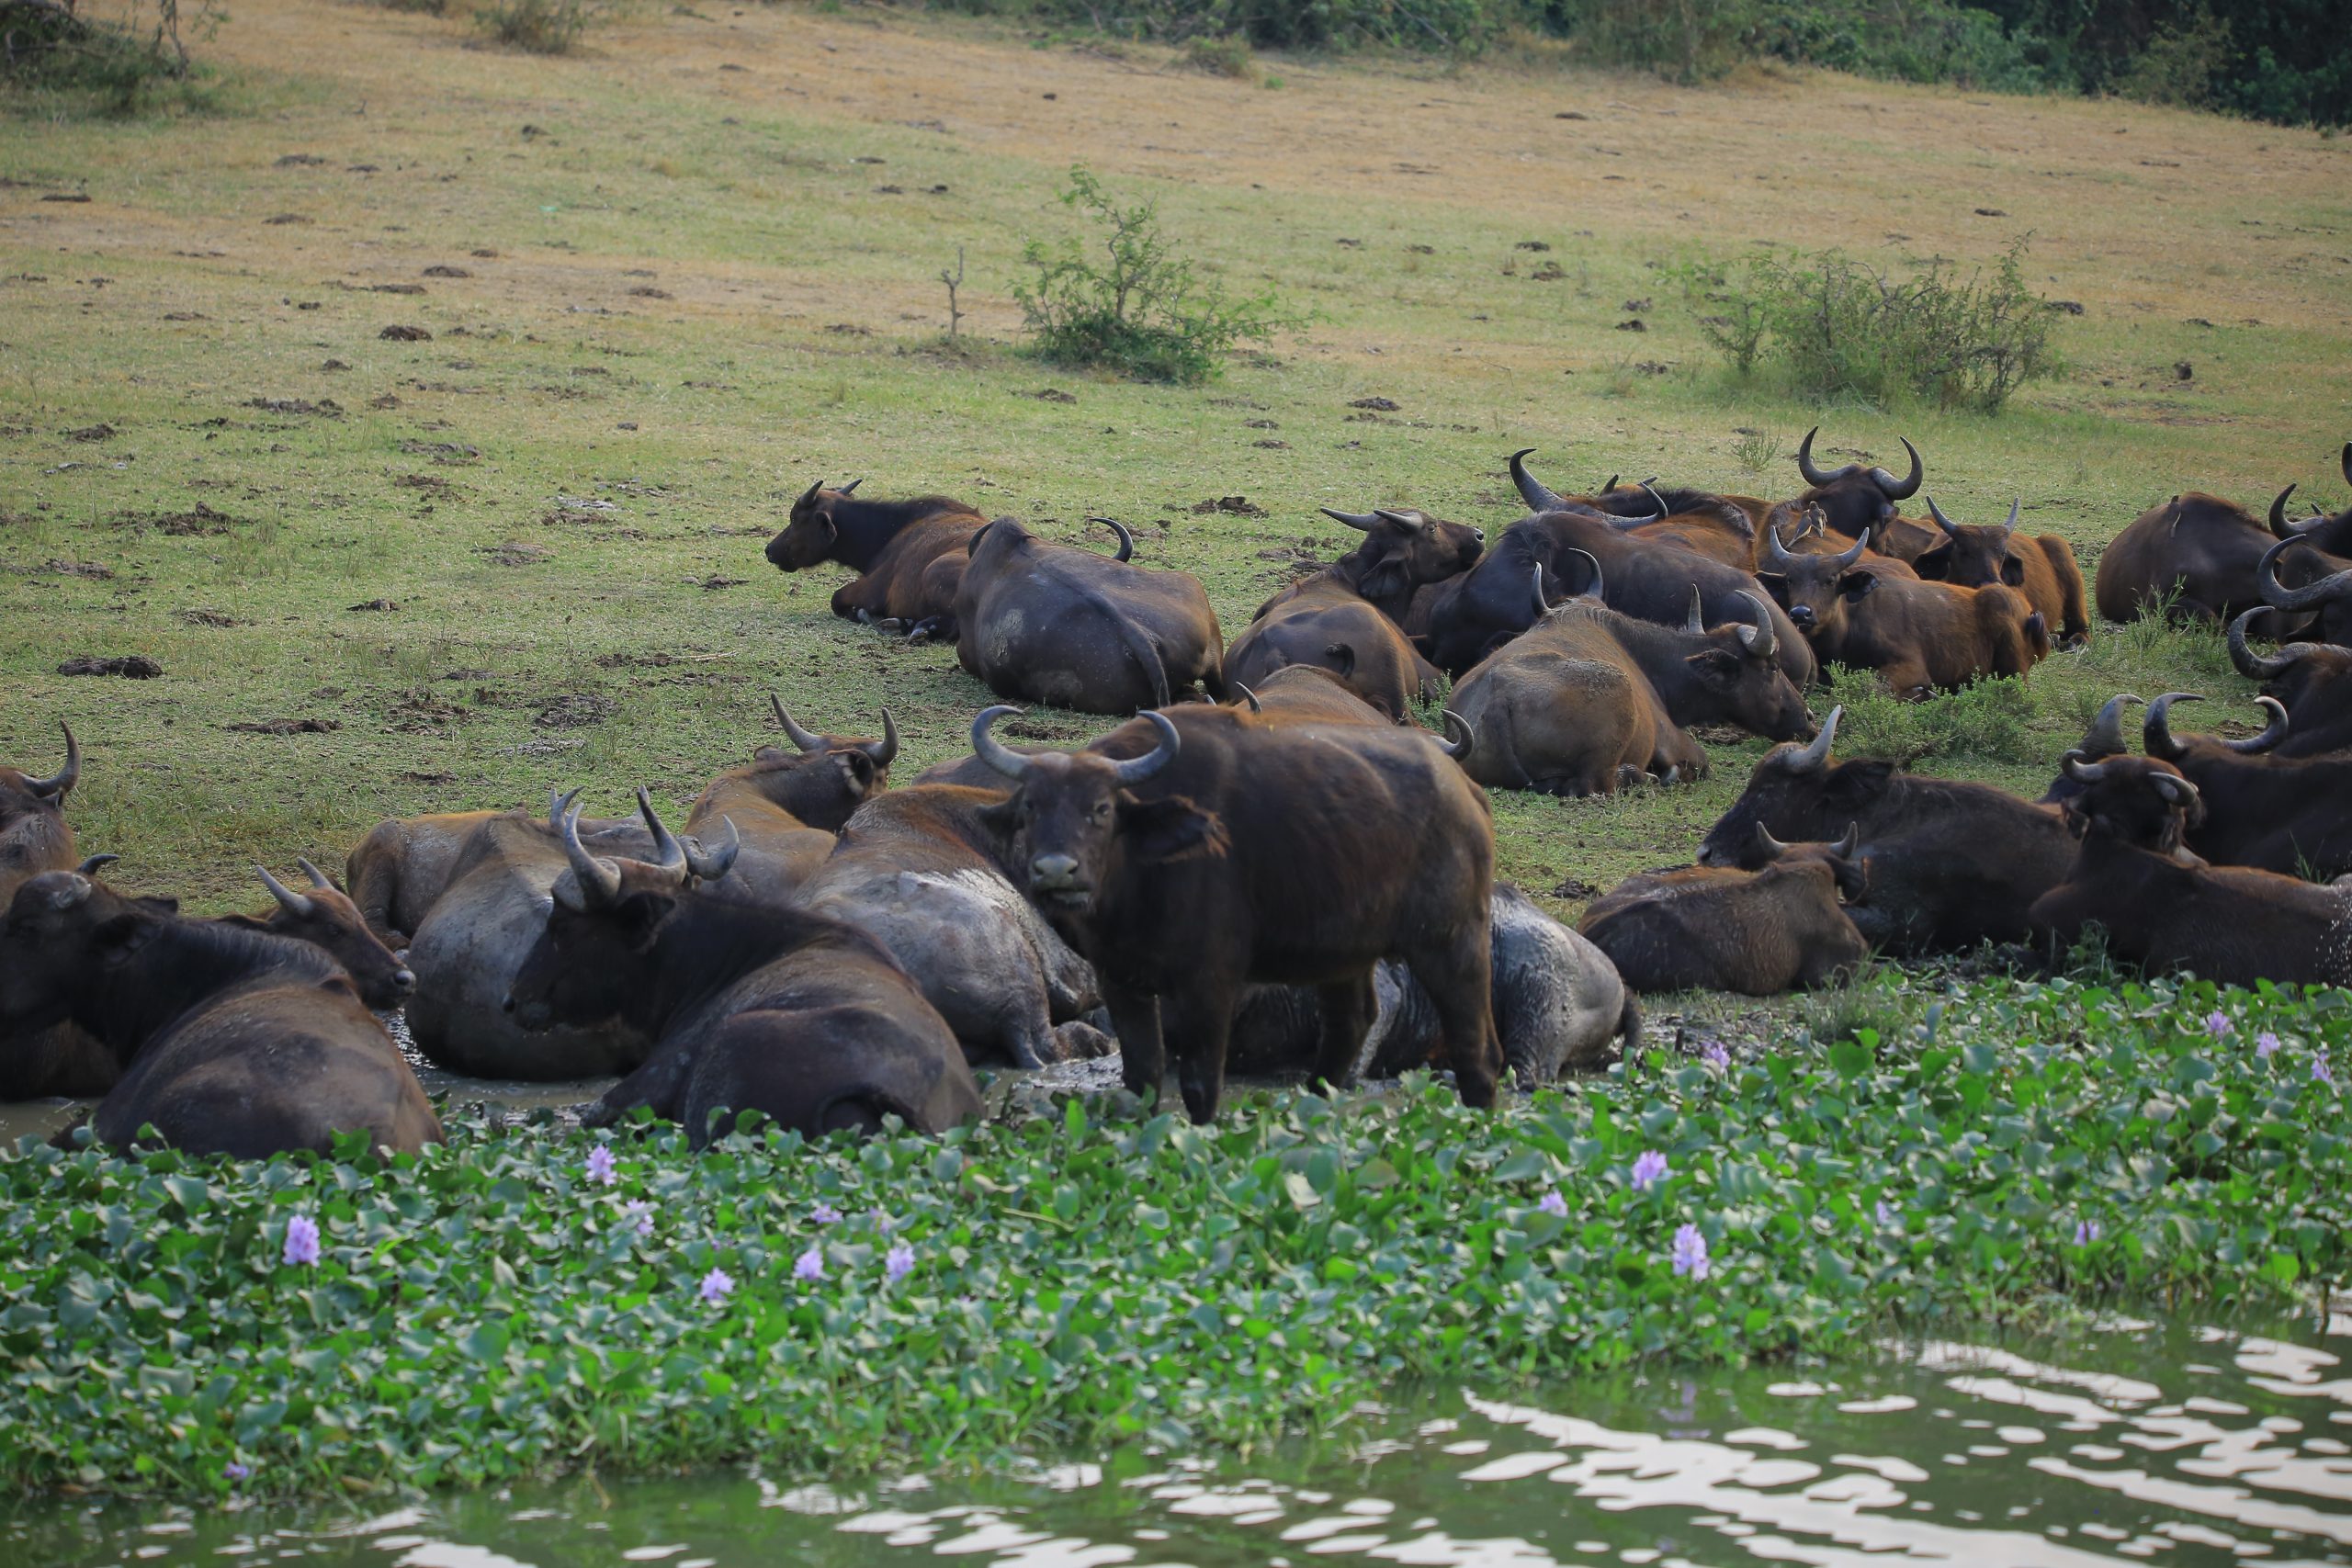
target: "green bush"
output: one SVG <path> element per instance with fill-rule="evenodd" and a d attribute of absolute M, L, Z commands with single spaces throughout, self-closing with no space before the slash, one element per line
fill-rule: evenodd
<path fill-rule="evenodd" d="M 1013 290 L 1039 355 L 1057 366 L 1107 368 L 1138 379 L 1195 384 L 1217 374 L 1225 359 L 1240 342 L 1261 341 L 1294 320 L 1281 314 L 1272 294 L 1233 302 L 1193 277 L 1192 263 L 1179 257 L 1159 225 L 1156 203 L 1146 201 L 1123 209 L 1084 166 L 1073 166 L 1063 202 L 1086 213 L 1096 224 L 1106 264 L 1096 265 L 1076 240 L 1056 247 L 1033 239 L 1023 250 L 1026 262 L 1039 269 L 1035 286 Z"/>
<path fill-rule="evenodd" d="M 1255 62 L 1248 40 L 1236 36 L 1195 39 L 1185 51 L 1184 64 L 1207 73 L 1239 80 L 1249 80 L 1256 75 Z"/>
<path fill-rule="evenodd" d="M 1856 396 L 1882 407 L 1915 402 L 1995 413 L 2020 384 L 2054 373 L 2050 307 L 2023 284 L 2024 241 L 2011 245 L 1987 276 L 1981 269 L 1962 276 L 1951 264 L 1934 259 L 1903 277 L 1837 251 L 1789 257 L 1768 254 L 1748 261 L 1742 275 L 1720 265 L 1690 265 L 1677 272 L 1702 334 L 1743 377 L 1763 365 L 1802 396 Z"/>
<path fill-rule="evenodd" d="M 530 52 L 553 55 L 569 52 L 590 26 L 602 18 L 605 7 L 598 0 L 490 0 L 475 13 L 477 23 L 498 42 Z"/>
<path fill-rule="evenodd" d="M 2047 736 L 2034 732 L 2042 713 L 2041 700 L 2025 680 L 2016 677 L 1984 678 L 1958 692 L 1939 694 L 1922 702 L 1905 701 L 1887 690 L 1869 672 L 1839 670 L 1835 692 L 1846 711 L 1838 734 L 1841 754 L 1889 760 L 1908 765 L 1930 758 L 1967 757 L 1977 761 L 2027 765 L 2048 762 L 2053 751 Z"/>
<path fill-rule="evenodd" d="M 181 36 L 178 0 L 158 0 L 152 10 L 141 0 L 130 0 L 119 17 L 99 18 L 51 0 L 0 0 L 0 82 L 15 96 L 40 101 L 44 109 L 74 104 L 117 115 L 136 112 L 170 95 L 193 102 L 194 73 Z M 209 9 L 201 17 L 208 26 L 212 19 Z"/>

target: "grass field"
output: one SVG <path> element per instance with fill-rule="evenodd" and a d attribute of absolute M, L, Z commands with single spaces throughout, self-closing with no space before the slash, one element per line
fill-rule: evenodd
<path fill-rule="evenodd" d="M 1947 512 L 1996 521 L 2011 495 L 2084 555 L 2144 507 L 2193 486 L 2258 503 L 2288 481 L 2338 498 L 2335 452 L 2352 429 L 2352 141 L 2117 104 L 1984 97 L 1801 73 L 1750 74 L 1705 91 L 1554 69 L 1273 62 L 1278 86 L 916 17 L 650 8 L 560 60 L 489 50 L 464 23 L 345 4 L 243 0 L 203 54 L 225 73 L 216 115 L 130 121 L 8 119 L 0 156 L 0 759 L 48 772 L 67 718 L 90 753 L 70 815 L 87 848 L 122 853 L 121 881 L 209 909 L 254 904 L 249 863 L 340 856 L 382 816 L 534 800 L 576 783 L 610 811 L 641 781 L 673 806 L 769 737 L 771 689 L 811 727 L 871 733 L 886 702 L 907 730 L 903 773 L 956 751 L 984 693 L 942 648 L 908 649 L 827 615 L 832 571 L 779 577 L 759 550 L 809 481 L 866 476 L 868 494 L 946 491 L 1080 541 L 1090 512 L 1135 524 L 1142 559 L 1199 573 L 1232 636 L 1298 547 L 1328 558 L 1344 540 L 1314 509 L 1408 502 L 1495 531 L 1518 515 L 1501 458 L 1524 445 L 1555 489 L 1583 489 L 1612 471 L 1783 496 L 1800 488 L 1788 454 L 1816 420 L 1832 457 L 1917 441 Z M 2033 287 L 2084 307 L 2059 338 L 2069 368 L 1996 419 L 1804 405 L 1727 386 L 1652 266 L 1767 243 L 1983 260 L 2030 231 Z M 1070 231 L 1056 192 L 1079 159 L 1124 193 L 1158 197 L 1170 230 L 1237 293 L 1272 288 L 1314 322 L 1205 389 L 1147 388 L 1048 370 L 1015 352 L 1022 242 Z M 2245 694 L 2215 643 L 2145 630 L 2051 659 L 2025 688 L 1922 716 L 1866 701 L 1846 745 L 1943 746 L 1919 764 L 2037 792 L 2091 709 L 2114 689 Z M 1601 803 L 1499 799 L 1503 870 L 1565 912 L 1627 871 L 1685 859 L 1762 748 L 1718 745 L 1709 783 Z M 59 676 L 66 658 L 135 654 L 163 665 L 153 681 Z M 943 266 L 967 265 L 964 342 L 946 345 Z M 1065 716 L 1040 731 L 1078 739 L 1102 726 Z M 337 728 L 289 735 L 234 728 L 292 720 Z M 1240 494 L 1264 515 L 1195 511 Z"/>

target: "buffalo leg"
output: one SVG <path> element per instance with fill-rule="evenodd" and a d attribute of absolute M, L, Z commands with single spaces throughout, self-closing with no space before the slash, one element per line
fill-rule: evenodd
<path fill-rule="evenodd" d="M 1180 1087 L 1189 1116 L 1196 1125 L 1213 1122 L 1220 1101 L 1238 987 L 1201 983 L 1181 998 L 1170 1000 L 1169 1054 L 1174 1057 Z"/>
<path fill-rule="evenodd" d="M 1316 1077 L 1334 1089 L 1349 1087 L 1355 1080 L 1358 1059 L 1377 1005 L 1369 971 L 1357 979 L 1317 987 L 1317 995 L 1321 1024 Z"/>
<path fill-rule="evenodd" d="M 1494 1105 L 1503 1055 L 1494 1029 L 1491 1004 L 1490 931 L 1484 919 L 1456 930 L 1443 943 L 1407 954 L 1407 965 L 1429 995 L 1437 1010 L 1447 1063 L 1454 1074 L 1459 1095 L 1464 1103 L 1481 1110 Z"/>
<path fill-rule="evenodd" d="M 1166 1061 L 1159 998 L 1151 993 L 1131 990 L 1105 980 L 1101 984 L 1105 1006 L 1111 1016 L 1121 1055 L 1124 1085 L 1132 1094 L 1158 1096 L 1165 1079 Z"/>

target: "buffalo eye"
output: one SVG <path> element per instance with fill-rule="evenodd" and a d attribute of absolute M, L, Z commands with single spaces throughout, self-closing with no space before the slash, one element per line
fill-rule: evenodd
<path fill-rule="evenodd" d="M 1106 800 L 1095 804 L 1091 812 L 1091 818 L 1097 822 L 1106 820 L 1111 817 L 1113 810 L 1112 803 Z"/>

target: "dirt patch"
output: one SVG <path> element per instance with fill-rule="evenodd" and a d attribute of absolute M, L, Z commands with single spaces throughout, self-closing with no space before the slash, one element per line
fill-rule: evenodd
<path fill-rule="evenodd" d="M 94 581 L 111 581 L 115 576 L 114 570 L 97 563 L 51 558 L 34 568 L 25 569 L 28 575 L 51 575 L 74 577 Z"/>
<path fill-rule="evenodd" d="M 430 342 L 433 335 L 430 331 L 421 326 L 398 323 L 385 326 L 378 335 L 380 340 L 401 342 Z"/>
<path fill-rule="evenodd" d="M 244 406 L 273 413 L 301 416 L 341 417 L 345 411 L 332 398 L 315 400 L 295 398 L 255 397 L 248 400 Z"/>
<path fill-rule="evenodd" d="M 617 705 L 613 699 L 596 694 L 570 694 L 555 697 L 539 709 L 532 720 L 536 728 L 556 729 L 584 728 L 601 723 L 616 712 Z"/>
<path fill-rule="evenodd" d="M 348 605 L 349 612 L 361 613 L 396 613 L 401 607 L 396 603 L 385 597 Z"/>
<path fill-rule="evenodd" d="M 307 717 L 232 722 L 224 725 L 223 728 L 233 732 L 280 736 L 299 734 L 321 734 L 337 732 L 343 726 L 336 720 Z"/>
<path fill-rule="evenodd" d="M 423 276 L 429 277 L 458 279 L 470 278 L 472 275 L 469 270 L 447 265 L 434 265 L 423 268 Z"/>
<path fill-rule="evenodd" d="M 141 655 L 103 657 L 86 656 L 68 660 L 57 667 L 57 673 L 65 676 L 114 676 L 140 680 L 158 678 L 164 674 L 163 667 L 153 659 Z"/>
<path fill-rule="evenodd" d="M 198 608 L 178 611 L 178 618 L 187 625 L 207 628 L 224 629 L 246 626 L 252 623 L 215 610 Z"/>
<path fill-rule="evenodd" d="M 200 502 L 191 510 L 141 518 L 133 513 L 123 520 L 126 525 L 140 530 L 153 530 L 170 536 L 217 536 L 229 534 L 242 520 Z"/>
<path fill-rule="evenodd" d="M 1229 495 L 1198 502 L 1191 508 L 1193 513 L 1204 515 L 1220 513 L 1255 517 L 1267 515 L 1265 510 L 1251 502 L 1244 495 Z"/>
<path fill-rule="evenodd" d="M 396 477 L 393 481 L 395 488 L 429 492 L 437 496 L 446 494 L 453 489 L 451 482 L 438 476 L 422 474 L 408 474 Z"/>
<path fill-rule="evenodd" d="M 89 426 L 70 430 L 64 433 L 69 439 L 85 443 L 100 443 L 112 439 L 118 434 L 115 428 L 108 424 L 101 423 Z"/>
<path fill-rule="evenodd" d="M 552 552 L 545 547 L 512 542 L 507 542 L 492 547 L 485 547 L 478 552 L 483 555 L 494 565 L 512 568 L 537 564 L 549 558 Z"/>
<path fill-rule="evenodd" d="M 469 445 L 410 439 L 400 442 L 398 449 L 404 455 L 428 457 L 437 463 L 451 466 L 471 463 L 481 457 L 479 449 Z"/>

